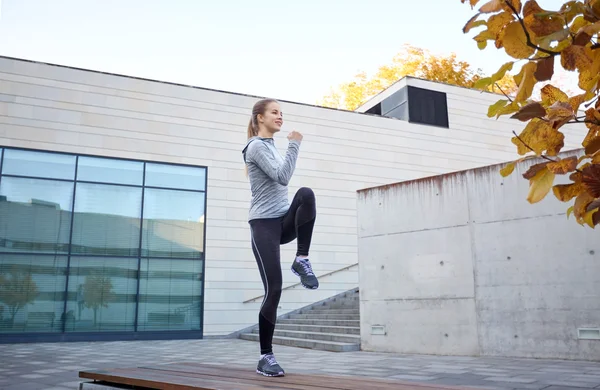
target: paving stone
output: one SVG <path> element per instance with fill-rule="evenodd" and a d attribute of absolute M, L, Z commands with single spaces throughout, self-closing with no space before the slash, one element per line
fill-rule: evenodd
<path fill-rule="evenodd" d="M 570 383 L 565 386 L 565 382 L 577 379 L 586 389 L 591 387 L 600 372 L 600 363 L 570 361 L 517 359 L 488 357 L 461 357 L 361 352 L 338 353 L 280 346 L 276 346 L 275 354 L 287 372 L 328 373 L 337 375 L 391 378 L 409 381 L 494 389 L 540 389 L 551 386 L 573 389 L 577 385 Z M 168 362 L 200 362 L 217 365 L 228 364 L 240 365 L 253 371 L 259 354 L 258 342 L 231 339 L 225 340 L 214 339 L 210 340 L 191 340 L 59 343 L 0 345 L 0 389 L 12 387 L 26 390 L 33 384 L 35 389 L 65 388 L 78 389 L 83 380 L 78 377 L 79 371 L 89 369 L 162 364 Z M 43 375 L 39 378 L 24 378 L 20 375 Z"/>
<path fill-rule="evenodd" d="M 421 381 L 429 381 L 437 378 L 433 376 L 414 375 L 410 375 L 406 374 L 404 375 L 397 375 L 391 376 L 391 378 L 398 379 L 406 380 Z"/>
<path fill-rule="evenodd" d="M 563 387 L 567 387 L 571 389 L 574 388 L 584 388 L 589 389 L 598 387 L 598 383 L 590 383 L 568 380 L 570 381 L 546 381 L 547 384 L 550 385 L 549 389 L 553 386 L 558 387 L 562 386 Z"/>

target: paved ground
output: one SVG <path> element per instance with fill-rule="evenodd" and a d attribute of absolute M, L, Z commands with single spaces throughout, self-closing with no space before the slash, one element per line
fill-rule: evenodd
<path fill-rule="evenodd" d="M 449 357 L 402 355 L 360 352 L 336 353 L 279 346 L 275 345 L 275 354 L 283 368 L 290 372 L 306 372 L 342 375 L 358 375 L 395 378 L 409 381 L 471 386 L 490 389 L 544 389 L 548 390 L 600 388 L 600 363 L 586 362 L 493 358 Z M 76 390 L 79 384 L 78 371 L 84 369 L 189 361 L 243 365 L 254 371 L 258 355 L 258 343 L 240 340 L 216 340 L 172 341 L 103 342 L 24 344 L 0 345 L 0 390 Z"/>

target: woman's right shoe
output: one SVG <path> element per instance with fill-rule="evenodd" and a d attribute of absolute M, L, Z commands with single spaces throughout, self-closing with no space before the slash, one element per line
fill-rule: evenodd
<path fill-rule="evenodd" d="M 279 365 L 275 359 L 273 353 L 268 353 L 270 354 L 266 354 L 259 360 L 257 368 L 257 373 L 265 376 L 272 377 L 284 376 L 285 374 L 283 369 Z"/>

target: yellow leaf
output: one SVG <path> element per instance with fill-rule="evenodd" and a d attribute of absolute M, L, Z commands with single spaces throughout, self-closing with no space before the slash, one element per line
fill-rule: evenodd
<path fill-rule="evenodd" d="M 546 116 L 546 111 L 544 107 L 538 102 L 533 102 L 524 106 L 515 114 L 510 119 L 517 119 L 521 121 L 528 121 L 534 118 L 540 118 Z"/>
<path fill-rule="evenodd" d="M 468 33 L 471 29 L 482 25 L 486 25 L 486 21 L 484 20 L 477 20 L 480 14 L 478 13 L 472 17 L 465 25 L 463 28 L 463 33 Z"/>
<path fill-rule="evenodd" d="M 488 29 L 491 35 L 493 35 L 496 40 L 496 47 L 498 48 L 502 47 L 502 36 L 501 34 L 507 25 L 511 22 L 515 20 L 514 15 L 510 12 L 504 11 L 504 12 L 494 15 L 490 17 L 487 23 Z"/>
<path fill-rule="evenodd" d="M 600 126 L 593 122 L 600 123 L 600 112 L 591 106 L 586 112 L 585 120 L 587 121 L 586 125 L 589 130 L 587 134 L 582 142 L 582 146 L 586 149 L 593 139 L 600 137 Z"/>
<path fill-rule="evenodd" d="M 548 169 L 555 174 L 564 174 L 575 171 L 577 167 L 577 157 L 570 157 L 554 162 L 549 162 L 547 165 Z"/>
<path fill-rule="evenodd" d="M 552 187 L 554 180 L 555 175 L 551 172 L 546 168 L 540 170 L 534 177 L 530 179 L 530 187 L 527 199 L 532 204 L 536 203 L 542 200 L 548 193 Z"/>
<path fill-rule="evenodd" d="M 560 201 L 564 202 L 568 202 L 579 194 L 583 188 L 582 183 L 574 183 L 570 184 L 566 184 L 556 185 L 553 188 L 553 192 L 556 198 Z"/>
<path fill-rule="evenodd" d="M 547 118 L 552 122 L 558 122 L 567 121 L 576 117 L 570 104 L 565 102 L 557 101 L 548 108 L 547 113 Z"/>
<path fill-rule="evenodd" d="M 574 205 L 574 215 L 579 223 L 581 223 L 586 213 L 587 206 L 595 199 L 585 190 L 579 193 L 576 198 Z"/>
<path fill-rule="evenodd" d="M 588 56 L 589 48 L 581 46 L 577 46 L 573 45 L 568 47 L 561 52 L 561 64 L 565 70 L 573 71 L 577 69 L 580 70 L 589 68 L 592 64 L 592 59 Z"/>
<path fill-rule="evenodd" d="M 582 173 L 582 182 L 585 188 L 590 195 L 595 198 L 600 198 L 600 164 L 590 164 L 587 168 L 581 169 Z"/>
<path fill-rule="evenodd" d="M 547 161 L 544 162 L 531 165 L 525 173 L 523 173 L 522 177 L 528 180 L 531 179 L 537 175 L 541 170 L 546 169 L 549 162 Z"/>
<path fill-rule="evenodd" d="M 515 10 L 518 14 L 520 12 L 522 7 L 521 0 L 505 0 L 506 5 L 505 3 L 504 9 L 510 12 L 514 12 Z M 513 5 L 511 6 L 515 9 L 514 10 L 509 7 L 508 4 Z"/>
<path fill-rule="evenodd" d="M 491 118 L 492 117 L 496 115 L 500 109 L 504 108 L 509 101 L 505 99 L 503 99 L 498 101 L 489 107 L 488 110 L 487 116 Z"/>
<path fill-rule="evenodd" d="M 577 32 L 578 34 L 581 33 L 585 33 L 591 36 L 592 36 L 600 32 L 600 22 L 595 22 L 597 23 L 589 24 L 580 28 Z"/>
<path fill-rule="evenodd" d="M 567 218 L 569 218 L 571 213 L 573 212 L 574 208 L 574 206 L 570 206 L 567 210 Z"/>
<path fill-rule="evenodd" d="M 526 143 L 539 157 L 546 149 L 548 156 L 556 156 L 560 151 L 564 145 L 564 134 L 563 134 L 552 127 L 549 123 L 534 117 L 527 125 L 519 136 L 523 142 L 516 137 L 511 138 L 512 143 L 517 146 L 517 151 L 519 155 L 524 155 L 530 151 L 530 149 L 522 143 Z"/>
<path fill-rule="evenodd" d="M 585 91 L 596 91 L 598 87 L 598 83 L 600 80 L 600 49 L 592 50 L 586 47 L 587 51 L 586 52 L 591 59 L 593 63 L 588 68 L 584 68 L 580 69 L 579 82 L 578 87 Z"/>
<path fill-rule="evenodd" d="M 525 33 L 520 23 L 515 21 L 508 24 L 504 30 L 500 33 L 500 38 L 507 54 L 512 57 L 518 59 L 522 59 L 529 58 L 535 52 L 535 48 L 528 46 Z"/>
<path fill-rule="evenodd" d="M 506 115 L 514 113 L 518 111 L 519 107 L 514 101 L 509 104 L 501 108 L 497 111 L 496 116 L 498 118 L 503 115 Z"/>
<path fill-rule="evenodd" d="M 576 96 L 570 97 L 568 101 L 571 106 L 572 107 L 574 112 L 578 111 L 581 104 L 593 98 L 594 94 L 590 92 L 586 92 Z"/>
<path fill-rule="evenodd" d="M 595 215 L 598 211 L 598 209 L 594 209 L 585 213 L 582 219 L 584 223 L 591 227 L 591 228 L 595 228 L 594 217 L 594 213 Z"/>
<path fill-rule="evenodd" d="M 473 88 L 480 89 L 487 87 L 497 82 L 502 79 L 505 75 L 507 71 L 512 70 L 514 62 L 510 61 L 502 65 L 498 71 L 491 76 L 480 79 L 474 83 Z"/>
<path fill-rule="evenodd" d="M 503 0 L 491 0 L 480 7 L 479 12 L 482 13 L 493 13 L 502 10 L 503 2 Z"/>
<path fill-rule="evenodd" d="M 589 24 L 589 22 L 585 20 L 584 16 L 580 15 L 574 19 L 572 25 L 571 23 L 570 29 L 571 33 L 575 34 L 583 27 Z"/>
<path fill-rule="evenodd" d="M 527 29 L 537 37 L 544 37 L 556 32 L 562 30 L 565 25 L 564 21 L 558 13 L 548 13 L 539 6 L 535 0 L 528 0 L 523 8 L 524 22 Z"/>
<path fill-rule="evenodd" d="M 500 170 L 500 173 L 502 177 L 506 177 L 510 175 L 514 170 L 515 166 L 515 162 L 509 162 L 505 167 Z"/>
<path fill-rule="evenodd" d="M 600 151 L 600 136 L 597 136 L 593 138 L 586 144 L 585 151 L 586 155 L 592 155 L 599 151 Z"/>
<path fill-rule="evenodd" d="M 550 84 L 544 86 L 541 90 L 542 106 L 548 107 L 557 102 L 568 102 L 569 100 L 568 95 L 558 88 Z"/>
<path fill-rule="evenodd" d="M 548 50 L 553 50 L 551 51 L 559 52 L 566 47 L 570 46 L 570 42 L 568 39 L 565 43 L 565 39 L 569 38 L 570 30 L 566 27 L 554 33 L 548 35 L 544 37 L 537 39 L 537 45 L 541 48 Z M 557 46 L 557 48 L 553 48 L 551 45 L 553 41 L 558 41 L 565 46 L 559 49 L 560 45 Z"/>
<path fill-rule="evenodd" d="M 469 1 L 471 8 L 472 10 L 473 8 L 479 1 L 480 0 L 469 0 Z M 462 3 L 464 4 L 466 0 L 461 0 L 461 4 Z"/>
<path fill-rule="evenodd" d="M 519 87 L 518 90 L 517 95 L 514 100 L 517 104 L 525 101 L 531 97 L 533 90 L 534 86 L 537 81 L 534 76 L 535 72 L 537 68 L 537 63 L 531 61 L 523 66 L 519 74 L 514 77 L 515 81 Z"/>

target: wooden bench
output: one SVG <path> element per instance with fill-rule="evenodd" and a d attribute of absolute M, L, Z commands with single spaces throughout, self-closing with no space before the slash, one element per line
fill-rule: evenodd
<path fill-rule="evenodd" d="M 215 365 L 192 363 L 177 363 L 170 364 L 129 368 L 119 368 L 99 370 L 87 370 L 79 372 L 79 377 L 90 380 L 107 387 L 130 386 L 134 388 L 169 390 L 263 390 L 267 389 L 328 390 L 449 390 L 466 389 L 458 387 L 420 383 L 412 383 L 387 379 L 377 379 L 358 376 L 354 377 L 327 375 L 312 375 L 296 373 L 288 373 L 283 377 L 265 377 L 257 374 L 254 367 L 243 368 L 239 367 L 235 368 L 223 364 Z"/>

